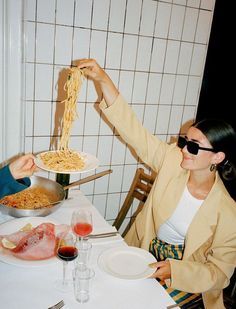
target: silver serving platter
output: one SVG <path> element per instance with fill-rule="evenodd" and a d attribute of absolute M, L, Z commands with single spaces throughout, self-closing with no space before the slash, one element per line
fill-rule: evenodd
<path fill-rule="evenodd" d="M 52 205 L 38 209 L 18 209 L 14 207 L 11 207 L 0 204 L 0 211 L 4 214 L 9 215 L 15 217 L 29 217 L 46 216 L 56 211 L 56 210 L 60 208 L 64 201 L 65 197 L 65 191 L 62 185 L 61 185 L 55 181 L 42 177 L 34 175 L 30 177 L 31 183 L 30 187 L 42 187 L 55 194 L 55 199 L 52 203 Z"/>

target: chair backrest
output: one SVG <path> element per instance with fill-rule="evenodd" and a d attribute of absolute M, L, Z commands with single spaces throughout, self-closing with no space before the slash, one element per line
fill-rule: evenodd
<path fill-rule="evenodd" d="M 138 206 L 135 212 L 132 216 L 127 226 L 122 234 L 123 238 L 125 236 L 133 222 L 135 218 L 142 208 L 147 198 L 156 177 L 156 173 L 152 172 L 150 175 L 146 173 L 145 172 L 143 168 L 137 168 L 136 172 L 129 190 L 122 206 L 113 224 L 116 228 L 118 231 L 121 226 L 129 210 L 133 203 L 134 199 L 137 199 L 139 202 Z"/>

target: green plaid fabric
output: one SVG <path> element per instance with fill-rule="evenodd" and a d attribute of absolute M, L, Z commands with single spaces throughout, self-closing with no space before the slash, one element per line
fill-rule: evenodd
<path fill-rule="evenodd" d="M 150 243 L 149 250 L 156 258 L 159 261 L 166 260 L 164 259 L 171 258 L 181 260 L 183 256 L 184 249 L 184 245 L 175 245 L 169 244 L 158 239 L 159 238 L 154 238 Z M 184 308 L 185 307 L 186 309 L 186 304 L 190 305 L 190 303 L 195 302 L 199 299 L 201 299 L 201 294 L 196 294 L 188 293 L 170 288 L 166 286 L 165 282 L 160 281 L 160 284 L 165 288 L 168 293 L 180 307 Z"/>

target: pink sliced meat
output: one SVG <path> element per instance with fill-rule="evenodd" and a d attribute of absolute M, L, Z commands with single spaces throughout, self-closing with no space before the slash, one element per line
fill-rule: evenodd
<path fill-rule="evenodd" d="M 51 223 L 42 223 L 30 231 L 25 233 L 17 243 L 17 246 L 13 249 L 6 249 L 13 255 L 18 258 L 26 260 L 42 260 L 50 258 L 55 256 L 55 252 L 58 239 L 69 231 L 70 227 L 64 224 L 59 225 L 55 225 Z M 7 235 L 7 239 L 10 240 L 13 234 Z M 16 235 L 13 236 L 16 237 Z"/>
<path fill-rule="evenodd" d="M 0 248 L 1 246 L 1 240 L 4 238 L 13 243 L 17 245 L 19 242 L 24 236 L 28 235 L 30 231 L 19 231 L 14 233 L 13 233 L 9 235 L 1 235 L 0 238 Z"/>

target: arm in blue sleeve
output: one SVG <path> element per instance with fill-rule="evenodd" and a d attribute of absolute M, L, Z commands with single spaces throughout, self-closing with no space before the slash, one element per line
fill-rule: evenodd
<path fill-rule="evenodd" d="M 0 198 L 4 197 L 4 196 L 16 193 L 25 189 L 30 186 L 30 179 L 27 177 L 18 180 L 14 179 L 14 178 L 11 173 L 8 165 L 0 169 Z"/>

